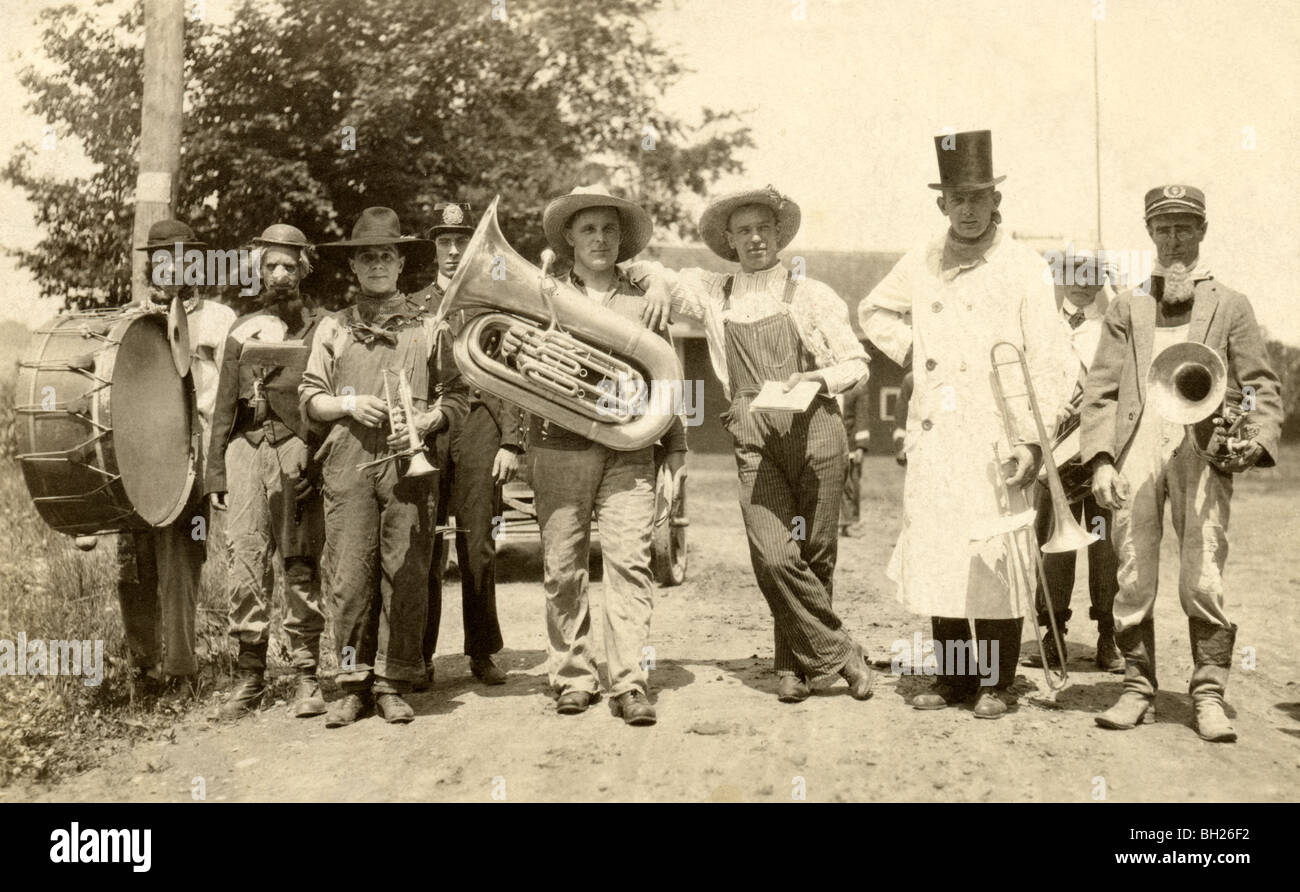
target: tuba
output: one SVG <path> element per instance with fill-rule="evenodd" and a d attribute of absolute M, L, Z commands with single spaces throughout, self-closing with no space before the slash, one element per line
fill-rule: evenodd
<path fill-rule="evenodd" d="M 617 451 L 635 451 L 656 442 L 668 428 L 681 401 L 682 370 L 672 344 L 638 322 L 597 306 L 567 283 L 549 274 L 549 261 L 540 270 L 515 251 L 504 238 L 497 221 L 497 197 L 482 216 L 435 317 L 442 321 L 451 312 L 467 311 L 467 320 L 454 341 L 455 362 L 471 386 L 521 407 L 550 422 Z"/>

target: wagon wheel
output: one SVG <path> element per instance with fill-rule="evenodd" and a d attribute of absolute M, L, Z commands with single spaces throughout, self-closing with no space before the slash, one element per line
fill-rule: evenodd
<path fill-rule="evenodd" d="M 683 479 L 670 510 L 666 506 L 668 491 L 667 474 L 657 475 L 655 524 L 652 531 L 651 558 L 652 571 L 657 584 L 662 587 L 678 586 L 685 581 L 687 569 L 687 550 L 686 533 L 689 522 L 686 515 L 686 483 Z"/>

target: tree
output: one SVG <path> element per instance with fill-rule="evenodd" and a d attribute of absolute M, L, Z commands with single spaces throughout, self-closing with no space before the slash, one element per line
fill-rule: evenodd
<path fill-rule="evenodd" d="M 185 131 L 176 214 L 213 246 L 241 246 L 272 221 L 292 222 L 320 242 L 343 236 L 364 206 L 393 207 L 411 232 L 429 225 L 434 201 L 456 197 L 481 209 L 499 192 L 503 231 L 520 251 L 534 258 L 542 245 L 540 212 L 549 198 L 569 190 L 600 163 L 614 185 L 645 204 L 659 224 L 681 234 L 689 228 L 681 199 L 742 168 L 734 153 L 753 142 L 735 114 L 704 109 L 697 130 L 660 110 L 659 99 L 682 71 L 643 25 L 661 0 L 512 0 L 508 5 L 466 0 L 286 0 L 273 4 L 245 0 L 229 25 L 187 21 Z M 60 297 L 66 307 L 123 304 L 129 296 L 129 238 L 139 130 L 143 20 L 140 5 L 106 24 L 92 13 L 69 6 L 43 11 L 43 50 L 56 67 L 51 74 L 29 66 L 20 77 L 31 96 L 27 107 L 82 144 L 98 170 L 88 178 L 65 181 L 32 174 L 30 144 L 18 148 L 2 175 L 28 193 L 44 236 L 34 251 L 17 252 L 19 263 L 33 272 L 43 296 Z"/>

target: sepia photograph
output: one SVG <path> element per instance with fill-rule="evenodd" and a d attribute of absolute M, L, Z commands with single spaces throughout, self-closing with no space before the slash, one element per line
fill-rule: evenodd
<path fill-rule="evenodd" d="M 1272 804 L 1300 799 L 1300 534 L 1300 266 L 1297 163 L 1300 14 L 1284 0 L 95 0 L 3 0 L 0 42 L 0 707 L 0 810 L 53 807 L 32 858 L 55 863 L 121 861 L 149 871 L 148 839 L 77 821 L 75 806 L 141 803 L 209 803 L 887 803 L 945 809 L 958 804 L 1054 804 L 1080 829 L 1098 863 L 1249 864 L 1255 812 L 1192 811 L 1176 828 L 1117 816 L 1122 805 Z"/>

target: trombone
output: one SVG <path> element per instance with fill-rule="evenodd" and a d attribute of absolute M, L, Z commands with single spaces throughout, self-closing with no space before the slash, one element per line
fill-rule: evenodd
<path fill-rule="evenodd" d="M 1050 630 L 1060 655 L 1065 653 L 1052 603 L 1051 594 L 1042 559 L 1042 553 L 1062 553 L 1085 548 L 1100 537 L 1083 528 L 1073 516 L 1052 452 L 1053 441 L 1047 434 L 1024 354 L 1020 348 L 1008 341 L 1002 341 L 993 345 L 990 351 L 994 395 L 997 401 L 1009 442 L 1014 443 L 1018 437 L 1009 409 L 1009 399 L 1025 397 L 1035 423 L 1037 440 L 1041 450 L 1052 507 L 1052 533 L 1041 548 L 1030 547 L 1039 584 L 1042 588 Z M 1022 516 L 1006 518 L 1015 524 L 1004 524 L 1003 533 L 1009 537 L 1008 556 L 1017 580 L 1029 578 L 1021 563 L 1019 536 L 1027 532 L 1032 538 L 1034 511 L 1027 511 L 1022 515 L 1028 522 L 1021 522 Z M 1032 623 L 1048 687 L 1053 692 L 1063 689 L 1068 682 L 1068 673 L 1063 660 L 1059 675 L 1053 673 L 1046 658 L 1043 635 L 1035 618 Z M 1003 386 L 1001 368 L 1018 365 L 1025 390 L 1015 393 L 1007 393 Z M 1000 354 L 1008 354 L 1011 358 L 1000 358 Z M 1001 456 L 995 445 L 1000 466 Z"/>
<path fill-rule="evenodd" d="M 407 448 L 373 460 L 357 464 L 357 470 L 364 470 L 399 458 L 409 458 L 410 462 L 404 476 L 411 477 L 426 476 L 439 470 L 428 459 L 421 439 L 410 420 L 414 418 L 413 400 L 410 386 L 404 368 L 395 371 L 385 368 L 383 372 L 384 393 L 391 424 L 394 429 L 401 423 L 405 426 L 408 443 Z M 394 374 L 397 379 L 399 403 L 394 404 L 389 378 Z"/>

